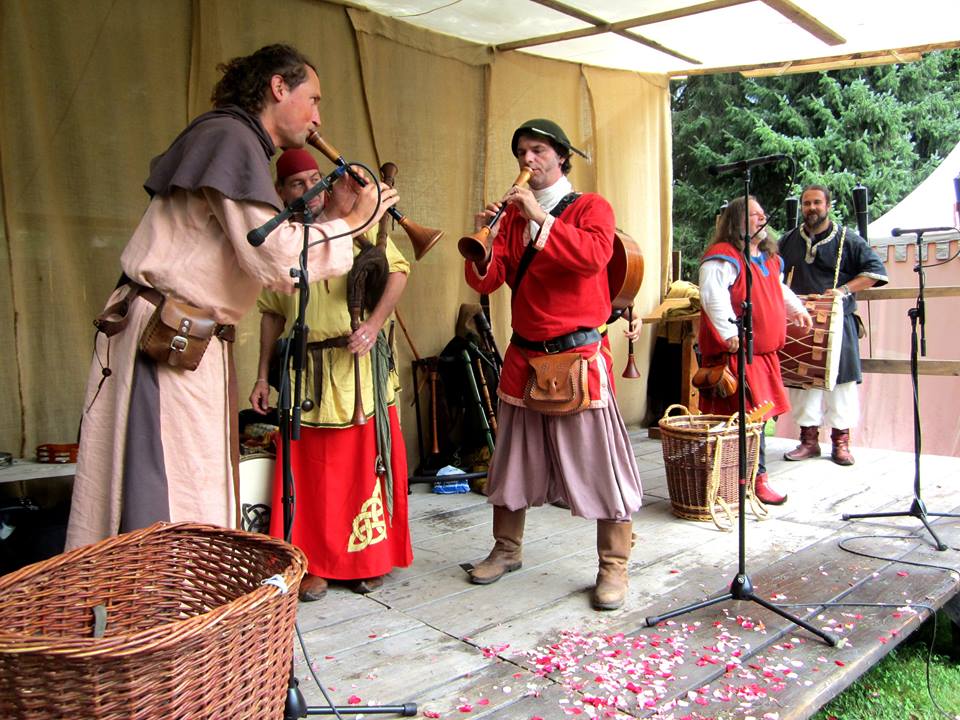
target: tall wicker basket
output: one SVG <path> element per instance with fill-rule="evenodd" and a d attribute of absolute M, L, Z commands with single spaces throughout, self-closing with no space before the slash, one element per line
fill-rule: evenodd
<path fill-rule="evenodd" d="M 659 423 L 668 489 L 674 514 L 681 518 L 701 521 L 712 520 L 718 528 L 729 531 L 734 525 L 734 511 L 738 509 L 739 433 L 737 418 L 711 414 L 693 415 L 683 405 L 670 405 Z M 752 510 L 759 517 L 765 517 L 768 511 L 755 495 L 754 485 L 758 464 L 761 423 L 747 423 L 747 464 L 748 470 L 747 499 Z M 681 410 L 683 415 L 670 415 L 673 410 Z"/>
<path fill-rule="evenodd" d="M 67 718 L 79 720 L 132 718 L 157 720 L 219 718 L 259 720 L 282 717 L 292 654 L 298 588 L 307 563 L 301 550 L 267 536 L 190 523 L 162 523 L 80 548 L 0 578 L 0 718 Z M 275 575 L 274 584 L 261 584 Z"/>

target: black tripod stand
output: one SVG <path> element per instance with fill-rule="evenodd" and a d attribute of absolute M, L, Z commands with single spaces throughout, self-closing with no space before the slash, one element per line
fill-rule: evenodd
<path fill-rule="evenodd" d="M 744 193 L 743 242 L 741 263 L 745 277 L 745 295 L 742 305 L 742 316 L 734 321 L 738 329 L 737 369 L 738 385 L 738 535 L 738 571 L 727 592 L 716 597 L 686 606 L 662 615 L 646 617 L 645 623 L 647 627 L 652 627 L 664 620 L 730 600 L 752 601 L 821 638 L 831 646 L 837 646 L 837 641 L 834 637 L 762 598 L 755 593 L 753 584 L 746 570 L 746 520 L 747 448 L 745 365 L 753 360 L 753 325 L 751 296 L 752 282 L 749 216 L 750 160 L 732 164 L 729 169 L 742 169 L 744 173 Z"/>
<path fill-rule="evenodd" d="M 314 406 L 314 401 L 308 398 L 301 401 L 308 329 L 305 323 L 305 314 L 309 299 L 308 254 L 312 244 L 309 240 L 309 231 L 313 218 L 308 201 L 329 187 L 346 172 L 346 166 L 339 166 L 332 173 L 321 180 L 274 218 L 248 234 L 248 241 L 255 246 L 260 245 L 269 233 L 285 220 L 298 213 L 303 215 L 303 245 L 299 260 L 299 267 L 290 271 L 298 289 L 298 311 L 289 336 L 284 342 L 278 396 L 282 462 L 282 498 L 285 542 L 291 542 L 295 508 L 295 482 L 293 477 L 291 452 L 292 440 L 300 438 L 301 411 L 310 411 Z M 324 707 L 308 707 L 291 664 L 283 720 L 296 720 L 308 716 L 331 715 L 338 717 L 345 715 L 389 714 L 407 717 L 415 716 L 418 712 L 416 703 L 387 706 L 364 706 L 342 707 L 335 706 L 321 682 L 317 683 L 328 704 Z M 291 396 L 290 368 L 292 364 L 295 377 Z"/>
<path fill-rule="evenodd" d="M 925 317 L 925 304 L 924 295 L 925 279 L 922 258 L 922 236 L 927 229 L 912 230 L 916 235 L 916 263 L 914 270 L 918 275 L 918 295 L 915 307 L 908 310 L 911 327 L 911 358 L 910 363 L 913 399 L 914 458 L 915 468 L 913 499 L 910 509 L 902 512 L 893 512 L 858 514 L 842 514 L 842 520 L 890 517 L 914 517 L 920 520 L 932 537 L 937 550 L 944 551 L 949 549 L 936 534 L 928 521 L 928 516 L 947 517 L 960 517 L 956 514 L 928 512 L 921 496 L 921 481 L 920 464 L 922 437 L 919 410 L 919 355 L 926 356 Z M 920 328 L 918 343 L 918 323 Z M 936 230 L 943 230 L 948 228 L 936 228 Z M 900 234 L 896 229 L 893 234 Z"/>

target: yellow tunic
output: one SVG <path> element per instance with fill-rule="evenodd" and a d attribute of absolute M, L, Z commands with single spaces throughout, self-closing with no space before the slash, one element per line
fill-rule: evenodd
<path fill-rule="evenodd" d="M 316 406 L 301 416 L 304 425 L 316 427 L 350 427 L 354 408 L 354 368 L 353 355 L 345 348 L 327 348 L 322 350 L 323 356 L 320 400 L 312 397 L 314 366 L 308 361 L 304 384 L 305 397 L 311 397 Z M 350 334 L 351 330 L 347 299 L 347 276 L 343 275 L 326 280 L 311 283 L 305 322 L 309 329 L 308 343 Z M 283 316 L 286 322 L 284 332 L 288 333 L 297 313 L 299 299 L 297 294 L 290 295 L 264 290 L 258 299 L 257 306 L 261 313 L 267 312 Z M 361 390 L 364 412 L 369 419 L 373 414 L 374 406 L 371 352 L 360 357 Z M 389 238 L 385 249 L 390 272 L 409 274 L 410 265 Z M 387 405 L 394 405 L 399 387 L 399 375 L 394 369 L 386 389 Z M 359 248 L 354 244 L 354 255 L 359 254 Z"/>

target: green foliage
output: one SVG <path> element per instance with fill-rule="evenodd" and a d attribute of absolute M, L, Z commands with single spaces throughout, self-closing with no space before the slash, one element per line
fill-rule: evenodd
<path fill-rule="evenodd" d="M 696 76 L 672 83 L 674 186 L 673 214 L 674 248 L 683 251 L 684 278 L 695 280 L 698 258 L 710 237 L 717 211 L 724 202 L 743 193 L 743 176 L 733 173 L 713 179 L 706 170 L 709 165 L 782 152 L 795 160 L 796 168 L 792 174 L 789 162 L 756 167 L 752 170 L 751 189 L 771 216 L 771 226 L 784 227 L 783 199 L 797 194 L 802 185 L 814 182 L 825 184 L 834 192 L 834 216 L 851 225 L 855 223 L 850 192 L 859 181 L 870 189 L 870 218 L 878 217 L 896 204 L 937 166 L 960 139 L 960 49 L 930 53 L 916 63 L 766 78 L 746 78 L 738 74 Z"/>
<path fill-rule="evenodd" d="M 892 651 L 845 691 L 821 709 L 811 720 L 925 720 L 942 717 L 931 702 L 927 688 L 926 667 L 933 622 L 929 620 L 900 646 Z M 939 612 L 937 620 L 937 637 L 931 662 L 931 686 L 937 703 L 949 714 L 960 713 L 960 676 L 956 659 L 952 660 L 941 653 L 952 652 L 950 634 L 958 632 L 944 612 Z"/>

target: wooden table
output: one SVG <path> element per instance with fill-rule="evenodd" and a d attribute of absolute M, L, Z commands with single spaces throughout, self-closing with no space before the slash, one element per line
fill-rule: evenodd
<path fill-rule="evenodd" d="M 75 475 L 76 469 L 76 463 L 41 463 L 31 460 L 15 459 L 12 465 L 0 468 L 0 485 L 8 483 L 47 479 L 61 477 L 71 477 Z"/>
<path fill-rule="evenodd" d="M 680 341 L 682 346 L 681 355 L 680 403 L 694 413 L 699 410 L 699 392 L 692 384 L 692 379 L 699 367 L 694 350 L 699 326 L 700 312 L 666 315 L 666 311 L 689 306 L 687 298 L 667 298 L 655 310 L 642 318 L 644 324 L 651 323 L 679 324 Z M 649 438 L 659 438 L 659 427 L 653 426 L 649 429 Z"/>

